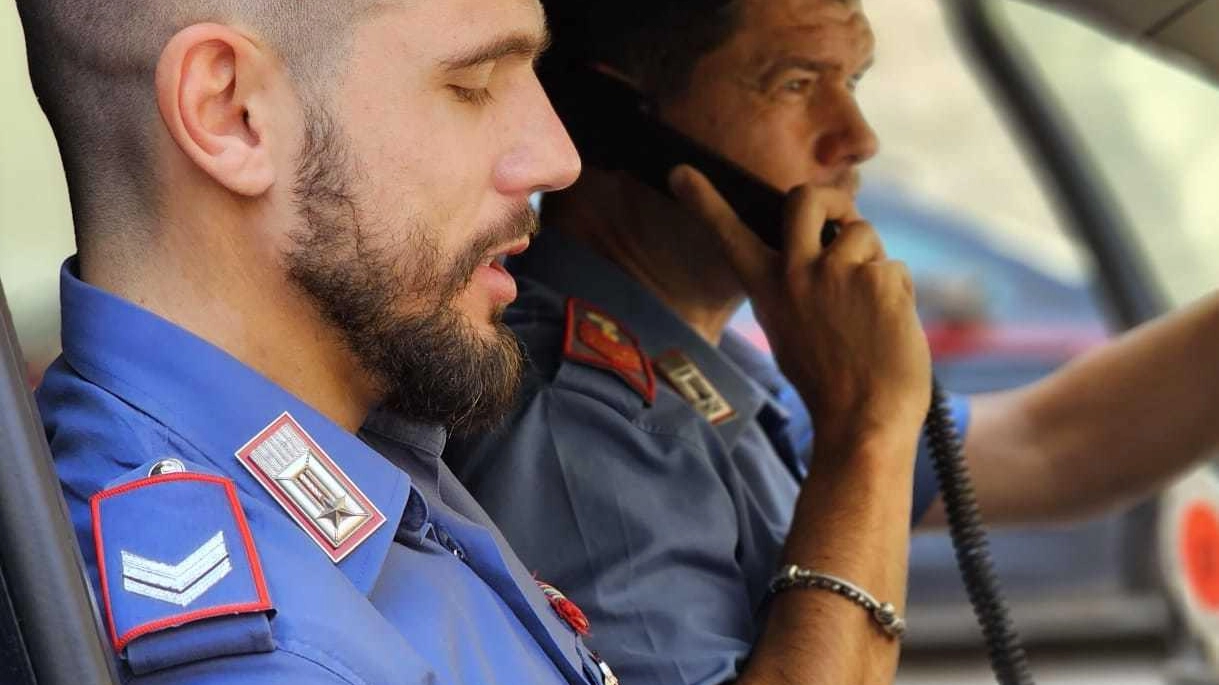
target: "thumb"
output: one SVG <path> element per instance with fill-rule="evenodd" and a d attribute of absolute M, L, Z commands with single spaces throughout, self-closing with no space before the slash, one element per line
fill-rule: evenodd
<path fill-rule="evenodd" d="M 756 282 L 770 272 L 775 253 L 748 227 L 740 219 L 736 213 L 705 175 L 692 167 L 683 164 L 676 167 L 670 172 L 669 179 L 670 188 L 681 205 L 712 227 L 730 264 L 742 282 L 748 286 Z"/>

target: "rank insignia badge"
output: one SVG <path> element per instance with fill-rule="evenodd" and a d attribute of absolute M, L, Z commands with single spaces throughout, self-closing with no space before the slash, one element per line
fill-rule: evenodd
<path fill-rule="evenodd" d="M 143 557 L 126 550 L 120 550 L 124 591 L 184 607 L 189 605 L 222 580 L 233 570 L 223 531 L 218 532 L 176 564 L 170 564 Z"/>
<path fill-rule="evenodd" d="M 655 380 L 650 361 L 642 350 L 636 338 L 613 318 L 589 304 L 576 298 L 570 298 L 567 303 L 567 320 L 564 341 L 564 355 L 568 358 L 614 372 L 642 396 L 649 406 L 655 399 Z"/>
<path fill-rule="evenodd" d="M 206 619 L 273 611 L 272 604 L 258 554 L 232 480 L 207 474 L 179 472 L 141 478 L 99 492 L 91 498 L 92 523 L 104 618 L 115 651 L 133 658 L 128 646 L 144 636 Z"/>
<path fill-rule="evenodd" d="M 376 531 L 386 518 L 289 413 L 285 412 L 235 453 L 237 458 L 283 508 L 335 563 L 339 562 Z"/>
<path fill-rule="evenodd" d="M 729 420 L 735 416 L 735 411 L 688 356 L 679 350 L 674 349 L 666 352 L 657 357 L 654 362 L 658 371 L 665 380 L 704 417 L 714 426 Z"/>

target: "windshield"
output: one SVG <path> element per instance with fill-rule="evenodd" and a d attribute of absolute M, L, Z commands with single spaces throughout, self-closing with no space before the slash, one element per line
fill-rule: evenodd
<path fill-rule="evenodd" d="M 1126 215 L 1138 249 L 1143 253 L 1170 305 L 1179 306 L 1219 287 L 1219 114 L 1219 86 L 1146 50 L 1115 39 L 1081 23 L 1026 3 L 996 3 L 1031 63 L 1035 65 Z"/>

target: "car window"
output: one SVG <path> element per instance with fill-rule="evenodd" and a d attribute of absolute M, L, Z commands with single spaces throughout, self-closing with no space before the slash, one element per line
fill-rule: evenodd
<path fill-rule="evenodd" d="M 59 156 L 51 131 L 34 98 L 27 71 L 23 37 L 14 2 L 0 3 L 0 273 L 22 347 L 28 360 L 31 374 L 37 376 L 58 352 L 58 318 L 57 273 L 59 263 L 74 250 L 69 202 Z"/>
<path fill-rule="evenodd" d="M 1181 304 L 1213 290 L 1219 282 L 1219 123 L 1219 86 L 1163 56 L 1113 38 L 1081 22 L 1022 2 L 997 3 L 1005 22 L 1042 78 L 1073 129 L 1085 144 L 1092 162 L 1107 182 L 1128 219 L 1137 248 L 1146 255 L 1164 293 L 1173 304 Z"/>
<path fill-rule="evenodd" d="M 911 3 L 900 0 L 870 0 L 865 6 L 877 36 L 876 63 L 858 87 L 860 103 L 882 142 L 878 156 L 863 168 L 864 185 L 859 198 L 860 211 L 877 227 L 891 256 L 907 262 L 915 278 L 920 312 L 931 343 L 940 379 L 950 389 L 967 393 L 1023 385 L 1053 369 L 1074 355 L 1105 340 L 1107 328 L 1102 306 L 1093 295 L 1090 260 L 1059 220 L 997 105 L 989 99 L 954 41 L 939 3 Z M 734 326 L 764 347 L 764 339 L 746 306 L 734 320 Z"/>

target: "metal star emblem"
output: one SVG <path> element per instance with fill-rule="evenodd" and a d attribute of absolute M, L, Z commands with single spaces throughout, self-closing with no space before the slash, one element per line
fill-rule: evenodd
<path fill-rule="evenodd" d="M 331 500 L 327 503 L 327 507 L 314 518 L 321 520 L 325 519 L 330 521 L 337 531 L 341 524 L 345 519 L 353 517 L 364 517 L 368 515 L 351 509 L 349 504 L 347 494 Z"/>

